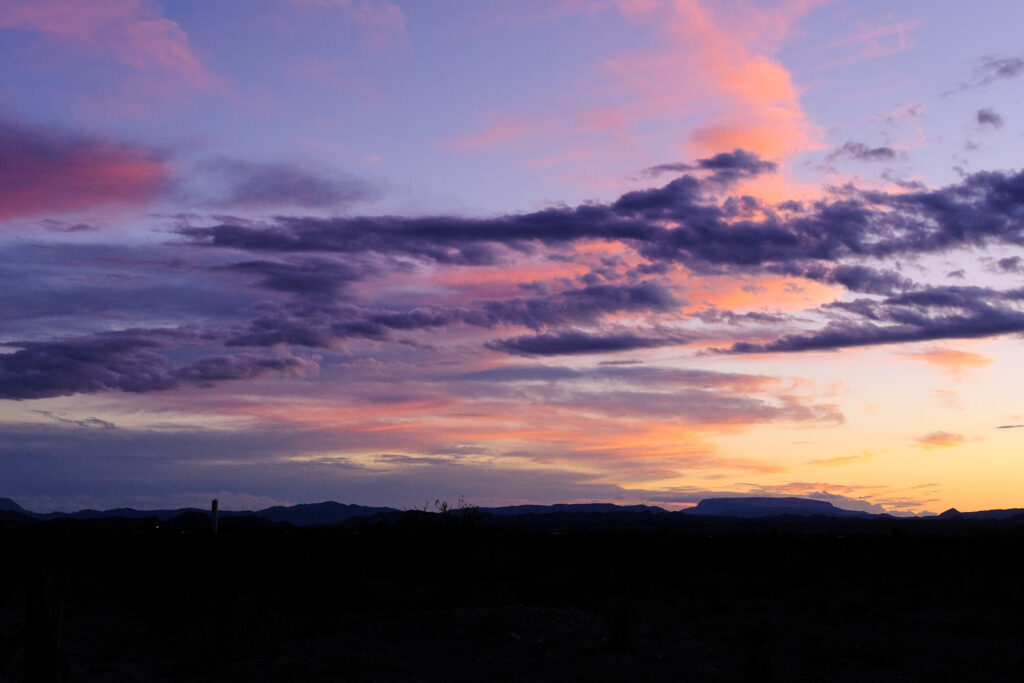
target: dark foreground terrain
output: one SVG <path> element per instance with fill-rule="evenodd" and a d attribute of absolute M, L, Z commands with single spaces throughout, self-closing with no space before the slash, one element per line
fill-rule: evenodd
<path fill-rule="evenodd" d="M 644 517 L 565 516 L 500 525 L 480 515 L 408 513 L 311 530 L 252 519 L 223 520 L 218 537 L 210 534 L 203 514 L 171 520 L 61 520 L 0 525 L 0 680 L 22 681 L 25 674 L 25 623 L 31 594 L 43 576 L 67 576 L 61 635 L 68 681 L 737 681 L 903 681 L 1020 680 L 1024 672 L 1024 528 L 1017 523 L 956 520 L 697 519 L 667 521 Z"/>

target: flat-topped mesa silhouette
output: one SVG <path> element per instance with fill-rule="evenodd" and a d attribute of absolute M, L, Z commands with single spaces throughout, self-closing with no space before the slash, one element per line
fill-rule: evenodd
<path fill-rule="evenodd" d="M 837 507 L 826 501 L 789 497 L 732 497 L 703 499 L 695 507 L 683 511 L 689 514 L 712 516 L 754 518 L 786 515 L 844 517 L 868 517 L 873 515 L 866 512 L 845 510 Z"/>

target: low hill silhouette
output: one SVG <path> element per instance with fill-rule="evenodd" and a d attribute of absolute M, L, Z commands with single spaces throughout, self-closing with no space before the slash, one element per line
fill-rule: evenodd
<path fill-rule="evenodd" d="M 301 527 L 312 526 L 329 525 L 360 517 L 368 517 L 384 513 L 395 512 L 395 508 L 385 507 L 373 507 L 325 501 L 320 503 L 312 504 L 300 504 L 292 506 L 276 506 L 255 512 L 241 513 L 264 518 L 274 522 L 287 522 Z M 240 513 L 221 513 L 230 516 Z"/>

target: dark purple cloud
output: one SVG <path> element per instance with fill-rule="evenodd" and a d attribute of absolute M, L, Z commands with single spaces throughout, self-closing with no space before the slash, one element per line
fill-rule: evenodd
<path fill-rule="evenodd" d="M 1024 59 L 1017 57 L 987 57 L 982 60 L 980 70 L 988 76 L 995 79 L 1003 79 L 1014 78 L 1024 73 Z"/>
<path fill-rule="evenodd" d="M 39 222 L 47 231 L 59 233 L 69 233 L 92 232 L 99 230 L 99 226 L 80 222 L 76 223 L 72 223 L 50 219 L 45 219 Z"/>
<path fill-rule="evenodd" d="M 654 178 L 667 173 L 680 175 L 697 169 L 695 165 L 679 162 L 675 163 L 667 163 L 651 166 L 643 169 L 642 174 L 646 177 Z"/>
<path fill-rule="evenodd" d="M 792 267 L 796 264 L 931 253 L 964 246 L 982 246 L 995 243 L 1024 245 L 1024 173 L 982 172 L 945 188 L 898 193 L 862 192 L 848 188 L 842 197 L 821 200 L 808 206 L 789 205 L 785 214 L 770 210 L 745 217 L 742 200 L 717 204 L 708 200 L 701 180 L 692 176 L 680 177 L 661 187 L 627 193 L 611 204 L 591 204 L 483 219 L 444 217 L 415 218 L 375 217 L 323 219 L 309 218 L 281 218 L 266 226 L 226 223 L 205 227 L 181 228 L 180 233 L 192 244 L 257 252 L 358 254 L 377 253 L 458 265 L 496 265 L 513 253 L 533 253 L 540 245 L 558 248 L 578 240 L 609 239 L 629 242 L 652 263 L 682 263 L 697 271 L 720 268 Z"/>
<path fill-rule="evenodd" d="M 1017 256 L 1003 257 L 997 261 L 997 266 L 1000 271 L 1014 273 L 1024 273 L 1024 258 Z"/>
<path fill-rule="evenodd" d="M 954 338 L 974 338 L 1024 332 L 1024 313 L 1011 305 L 1024 300 L 1024 290 L 995 291 L 977 287 L 929 287 L 914 291 L 902 293 L 882 300 L 862 299 L 850 302 L 837 302 L 824 307 L 845 316 L 828 324 L 819 331 L 787 335 L 769 343 L 736 342 L 728 350 L 735 353 L 785 352 L 837 349 L 848 347 L 925 341 Z"/>
<path fill-rule="evenodd" d="M 739 337 L 732 352 L 790 351 L 958 337 L 974 337 L 1022 331 L 1015 293 L 964 287 L 925 287 L 904 276 L 893 260 L 965 247 L 1024 245 L 1024 173 L 985 172 L 943 188 L 893 194 L 844 188 L 817 202 L 771 207 L 745 196 L 716 200 L 713 178 L 684 175 L 660 187 L 626 193 L 615 201 L 486 218 L 402 217 L 277 218 L 266 224 L 227 220 L 211 227 L 181 227 L 182 243 L 132 250 L 91 247 L 10 247 L 30 256 L 0 264 L 0 281 L 8 295 L 3 313 L 25 321 L 32 310 L 78 322 L 97 311 L 114 321 L 161 311 L 164 318 L 145 325 L 192 326 L 204 334 L 201 344 L 138 332 L 91 334 L 92 326 L 67 340 L 12 342 L 17 351 L 0 356 L 4 396 L 26 398 L 111 390 L 149 391 L 301 369 L 297 359 L 246 354 L 239 347 L 302 346 L 338 350 L 347 339 L 417 345 L 449 328 L 501 329 L 499 338 L 481 344 L 492 351 L 531 356 L 602 353 L 685 344 L 700 332 L 693 324 L 685 334 L 658 329 L 657 316 L 678 313 L 685 303 L 658 276 L 681 264 L 699 272 L 805 277 L 875 297 L 835 303 L 812 313 L 831 321 L 821 329 L 783 335 L 774 341 L 754 343 Z M 414 270 L 426 263 L 468 266 L 514 263 L 523 254 L 555 261 L 577 258 L 567 248 L 578 241 L 621 239 L 647 260 L 635 267 L 612 255 L 588 264 L 590 270 L 574 280 L 523 283 L 522 296 L 445 304 L 420 295 L 377 298 L 371 282 L 398 270 Z M 806 325 L 809 319 L 762 311 L 735 312 L 706 309 L 690 313 L 691 323 L 728 324 L 740 335 L 749 326 L 760 336 Z M 770 164 L 740 150 L 698 161 L 699 171 L 749 174 L 768 171 Z M 608 317 L 623 314 L 643 317 L 643 330 L 609 326 Z M 25 289 L 24 282 L 53 281 L 68 282 L 65 290 Z M 183 365 L 178 349 L 201 346 L 209 358 L 197 362 L 191 349 Z M 996 264 L 1005 273 L 1020 265 L 1007 255 Z M 518 335 L 503 328 L 532 330 Z M 72 282 L 67 272 L 83 274 Z M 37 337 L 53 339 L 54 330 Z"/>
<path fill-rule="evenodd" d="M 354 337 L 383 341 L 390 340 L 392 332 L 426 330 L 456 325 L 490 328 L 501 326 L 521 326 L 536 330 L 572 323 L 592 323 L 607 315 L 622 312 L 645 313 L 662 313 L 676 309 L 681 303 L 662 285 L 653 281 L 642 281 L 634 284 L 596 285 L 537 296 L 477 302 L 469 307 L 422 307 L 406 310 L 382 310 L 349 305 L 302 306 L 284 305 L 271 308 L 250 323 L 248 329 L 227 340 L 229 346 L 271 346 L 282 343 L 316 347 L 328 347 L 338 340 Z"/>
<path fill-rule="evenodd" d="M 487 344 L 488 348 L 507 353 L 526 356 L 572 355 L 614 352 L 683 344 L 689 341 L 679 336 L 643 336 L 631 333 L 594 334 L 576 331 L 567 331 L 534 335 L 525 335 L 512 338 L 496 340 Z"/>
<path fill-rule="evenodd" d="M 973 79 L 967 83 L 967 87 L 981 87 L 999 80 L 1013 79 L 1024 73 L 1024 58 L 1018 57 L 1000 57 L 990 56 L 982 58 Z"/>
<path fill-rule="evenodd" d="M 251 378 L 270 373 L 297 374 L 312 369 L 312 364 L 296 357 L 267 357 L 248 355 L 203 358 L 191 364 L 177 367 L 156 350 L 166 346 L 173 334 L 160 331 L 130 330 L 55 341 L 35 342 L 11 342 L 4 345 L 20 350 L 0 356 L 0 399 L 32 399 L 115 390 L 139 393 L 171 389 L 183 384 L 206 386 L 218 381 Z"/>
<path fill-rule="evenodd" d="M 835 161 L 841 158 L 847 158 L 859 161 L 871 162 L 874 161 L 890 161 L 896 158 L 897 154 L 892 148 L 886 146 L 871 148 L 863 143 L 857 142 L 847 142 L 842 146 L 833 151 L 826 156 L 826 161 L 831 162 Z"/>
<path fill-rule="evenodd" d="M 217 203 L 224 206 L 244 207 L 291 206 L 307 208 L 338 208 L 357 202 L 375 198 L 378 194 L 371 185 L 357 178 L 340 174 L 318 174 L 309 169 L 293 165 L 276 163 L 257 163 L 233 159 L 206 164 L 205 169 L 217 176 L 226 186 L 226 193 Z"/>
<path fill-rule="evenodd" d="M 990 108 L 984 108 L 977 111 L 976 116 L 977 123 L 981 126 L 989 126 L 993 128 L 1001 128 L 1004 124 L 1003 117 Z"/>
<path fill-rule="evenodd" d="M 71 417 L 66 414 L 44 410 L 32 410 L 31 412 L 41 415 L 60 424 L 91 429 L 115 429 L 116 425 L 111 422 L 94 417 L 90 417 L 78 419 Z"/>
<path fill-rule="evenodd" d="M 718 185 L 728 185 L 740 179 L 777 171 L 777 163 L 763 160 L 756 154 L 742 149 L 737 149 L 732 152 L 720 153 L 711 157 L 700 159 L 693 165 L 682 163 L 669 163 L 652 166 L 644 169 L 643 175 L 647 177 L 656 177 L 666 173 L 685 173 L 691 171 L 713 171 L 706 179 Z"/>
<path fill-rule="evenodd" d="M 364 279 L 380 271 L 371 263 L 352 260 L 346 261 L 337 261 L 310 258 L 293 261 L 276 261 L 262 260 L 239 262 L 223 268 L 255 276 L 259 285 L 268 289 L 316 297 L 336 294 L 348 284 Z"/>
<path fill-rule="evenodd" d="M 915 287 L 916 283 L 897 272 L 890 269 L 881 269 L 860 265 L 839 265 L 832 267 L 821 264 L 814 264 L 804 267 L 796 266 L 788 268 L 783 267 L 771 269 L 781 274 L 801 277 L 831 284 L 838 284 L 853 292 L 888 295 Z"/>
<path fill-rule="evenodd" d="M 942 96 L 948 96 L 958 92 L 981 89 L 996 82 L 1016 78 L 1024 73 L 1024 58 L 1016 57 L 985 56 L 980 59 L 971 77 L 959 83 L 954 89 L 944 92 Z"/>
<path fill-rule="evenodd" d="M 6 345 L 18 347 L 18 351 L 0 356 L 0 398 L 27 399 L 114 390 L 141 392 L 172 388 L 176 382 L 167 358 L 152 351 L 160 346 L 159 342 L 131 333 L 121 333 L 77 339 L 49 342 L 26 342 Z"/>

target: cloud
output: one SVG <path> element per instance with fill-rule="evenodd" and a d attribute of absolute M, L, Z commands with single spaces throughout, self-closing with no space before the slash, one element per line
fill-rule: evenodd
<path fill-rule="evenodd" d="M 829 153 L 826 157 L 826 162 L 832 162 L 842 158 L 847 158 L 859 161 L 871 162 L 874 161 L 890 161 L 895 159 L 897 155 L 894 149 L 885 146 L 881 147 L 871 148 L 863 143 L 857 142 L 846 142 L 843 146 Z"/>
<path fill-rule="evenodd" d="M 220 356 L 203 358 L 189 365 L 175 369 L 173 374 L 176 381 L 182 383 L 189 383 L 204 387 L 222 381 L 251 379 L 267 375 L 290 377 L 306 377 L 317 372 L 318 366 L 317 362 L 290 355 L 268 357 L 246 354 Z"/>
<path fill-rule="evenodd" d="M 0 13 L 0 28 L 36 32 L 89 52 L 107 55 L 135 69 L 173 75 L 193 87 L 210 88 L 216 84 L 216 79 L 202 64 L 189 47 L 187 35 L 180 25 L 162 16 L 158 4 L 145 0 L 106 0 L 102 3 L 78 2 L 71 0 L 8 0 Z"/>
<path fill-rule="evenodd" d="M 399 39 L 404 38 L 406 31 L 405 16 L 401 9 L 393 3 L 382 0 L 287 0 L 294 6 L 312 9 L 341 11 L 347 20 L 357 27 L 361 40 L 373 47 L 382 48 Z"/>
<path fill-rule="evenodd" d="M 943 97 L 947 97 L 956 93 L 971 90 L 980 90 L 999 81 L 1014 79 L 1024 73 L 1024 58 L 1016 57 L 985 56 L 979 59 L 976 67 L 970 77 L 958 83 L 956 87 L 942 93 Z"/>
<path fill-rule="evenodd" d="M 972 79 L 962 84 L 961 88 L 980 88 L 1001 80 L 1013 79 L 1024 73 L 1024 58 L 1018 57 L 1002 57 L 988 56 L 981 59 Z"/>
<path fill-rule="evenodd" d="M 605 353 L 681 344 L 686 343 L 686 339 L 672 336 L 653 337 L 627 333 L 594 334 L 576 331 L 561 332 L 536 335 L 526 335 L 513 338 L 497 340 L 486 344 L 489 348 L 508 353 L 529 356 L 567 355 Z"/>
<path fill-rule="evenodd" d="M 847 319 L 833 321 L 817 332 L 789 335 L 765 344 L 737 342 L 728 350 L 738 353 L 783 352 L 838 349 L 848 347 L 960 338 L 977 338 L 1024 331 L 1024 313 L 1012 306 L 1024 298 L 1024 290 L 998 291 L 975 287 L 929 287 L 896 295 L 879 302 L 866 299 L 830 304 L 827 308 L 840 314 L 849 314 Z"/>
<path fill-rule="evenodd" d="M 144 205 L 154 200 L 167 188 L 171 175 L 167 162 L 157 152 L 125 143 L 24 124 L 0 121 L 0 220 L 24 216 L 60 213 L 114 204 Z M 52 223 L 64 227 L 66 223 Z"/>
<path fill-rule="evenodd" d="M 326 430 L 304 429 L 292 425 L 262 424 L 240 429 L 81 429 L 59 425 L 7 425 L 0 446 L 0 480 L 17 484 L 6 492 L 32 509 L 43 509 L 27 501 L 40 500 L 46 509 L 110 508 L 121 504 L 147 509 L 192 504 L 208 504 L 213 492 L 231 491 L 242 500 L 340 500 L 353 503 L 407 507 L 437 498 L 456 500 L 463 494 L 475 504 L 590 502 L 597 500 L 626 503 L 693 502 L 719 494 L 713 490 L 681 487 L 661 490 L 594 482 L 593 474 L 556 466 L 532 470 L 506 462 L 480 462 L 467 458 L 454 458 L 406 467 L 373 468 L 362 465 L 362 458 L 347 462 L 331 454 L 353 451 L 353 436 Z M 414 458 L 438 455 L 429 449 L 378 450 L 369 451 Z M 203 487 L 195 486 L 196 467 L 204 471 Z"/>
<path fill-rule="evenodd" d="M 72 233 L 93 232 L 102 229 L 98 226 L 86 223 L 72 223 L 50 219 L 45 219 L 39 222 L 45 229 L 51 232 L 62 233 Z"/>
<path fill-rule="evenodd" d="M 976 116 L 976 120 L 980 127 L 989 126 L 993 128 L 1001 128 L 1004 124 L 1003 118 L 996 112 L 989 108 L 978 109 Z"/>
<path fill-rule="evenodd" d="M 936 349 L 930 351 L 908 354 L 907 359 L 922 361 L 933 365 L 955 377 L 960 377 L 968 370 L 987 366 L 994 362 L 993 358 L 980 354 L 949 349 Z"/>
<path fill-rule="evenodd" d="M 891 125 L 896 125 L 905 120 L 916 119 L 921 117 L 925 109 L 924 104 L 919 102 L 910 102 L 895 107 L 884 114 L 873 119 Z"/>
<path fill-rule="evenodd" d="M 944 431 L 937 431 L 918 437 L 915 439 L 922 448 L 928 449 L 949 448 L 958 446 L 966 440 L 963 435 Z"/>
<path fill-rule="evenodd" d="M 775 173 L 779 167 L 774 162 L 762 160 L 757 154 L 741 149 L 736 149 L 732 152 L 720 153 L 708 158 L 698 159 L 694 165 L 679 163 L 660 164 L 646 168 L 642 173 L 645 177 L 656 177 L 665 173 L 684 173 L 688 171 L 712 171 L 711 175 L 705 180 L 722 185 L 730 185 L 743 178 L 749 178 L 768 173 Z"/>
<path fill-rule="evenodd" d="M 250 355 L 203 358 L 191 364 L 174 368 L 166 357 L 155 351 L 166 344 L 166 331 L 148 332 L 140 330 L 101 334 L 49 342 L 9 342 L 3 346 L 18 348 L 16 352 L 0 355 L 0 399 L 33 399 L 116 390 L 135 393 L 168 390 L 183 384 L 207 386 L 219 381 L 253 378 L 270 373 L 289 376 L 302 375 L 315 369 L 315 363 L 293 356 L 266 357 Z"/>
<path fill-rule="evenodd" d="M 1024 273 L 1024 260 L 1019 256 L 1013 256 L 1011 257 L 1005 257 L 998 260 L 996 265 L 1000 271 L 1014 273 Z"/>
<path fill-rule="evenodd" d="M 666 173 L 677 174 L 681 174 L 695 170 L 696 166 L 686 163 L 678 162 L 676 163 L 667 163 L 651 166 L 646 168 L 641 172 L 645 177 L 654 178 Z"/>
<path fill-rule="evenodd" d="M 240 347 L 302 346 L 340 351 L 348 340 L 409 345 L 450 341 L 467 334 L 477 349 L 531 356 L 609 353 L 686 344 L 709 334 L 708 324 L 729 324 L 730 351 L 737 353 L 822 350 L 865 345 L 980 337 L 1024 331 L 1024 290 L 922 285 L 883 265 L 897 257 L 941 252 L 960 246 L 1023 244 L 1018 227 L 1024 215 L 1024 173 L 977 173 L 945 188 L 887 193 L 845 188 L 817 201 L 776 207 L 747 198 L 716 198 L 720 173 L 767 173 L 773 166 L 750 153 L 738 150 L 697 160 L 698 170 L 660 186 L 626 193 L 614 201 L 487 217 L 279 217 L 264 223 L 227 219 L 213 226 L 179 228 L 183 241 L 173 246 L 182 259 L 176 266 L 135 264 L 130 254 L 111 254 L 120 265 L 89 266 L 89 278 L 130 277 L 153 284 L 76 285 L 76 304 L 124 316 L 126 287 L 142 300 L 168 278 L 179 281 L 182 267 L 193 269 L 218 287 L 194 284 L 203 299 L 181 313 L 184 320 L 159 320 L 170 329 L 194 316 L 207 320 L 203 342 L 214 360 L 171 365 L 168 354 L 187 343 L 146 332 L 70 337 L 63 342 L 18 342 L 1 360 L 12 398 L 114 390 L 145 391 L 291 371 L 296 361 L 269 361 L 239 352 Z M 680 263 L 694 276 L 782 276 L 837 285 L 868 296 L 821 305 L 802 318 L 760 310 L 736 312 L 688 305 L 673 279 Z M 484 269 L 502 278 L 502 291 L 516 292 L 514 263 L 540 262 L 583 266 L 576 280 L 552 278 L 527 289 L 532 295 L 474 299 L 433 289 L 380 290 L 386 276 L 424 284 L 439 267 Z M 14 262 L 0 276 L 10 281 L 15 315 L 28 300 L 39 311 L 40 292 L 23 292 Z M 587 249 L 592 242 L 623 242 L 624 256 L 597 262 Z M 230 286 L 230 277 L 246 278 L 253 288 Z M 75 313 L 57 305 L 63 295 L 53 297 L 52 313 Z M 489 339 L 466 328 L 502 331 Z M 996 264 L 1004 270 L 1015 265 L 1007 257 Z M 821 329 L 799 329 L 824 318 Z M 662 316 L 673 321 L 671 329 L 659 324 Z M 533 334 L 508 334 L 516 326 Z M 85 364 L 70 362 L 84 352 Z"/>
<path fill-rule="evenodd" d="M 832 284 L 838 284 L 853 292 L 889 295 L 914 288 L 915 283 L 893 270 L 884 270 L 861 265 L 840 265 L 832 267 L 815 264 L 804 268 L 794 266 L 789 268 L 781 267 L 777 269 L 783 273 Z"/>
<path fill-rule="evenodd" d="M 814 146 L 812 129 L 800 105 L 798 92 L 788 71 L 772 56 L 774 44 L 787 35 L 795 19 L 807 11 L 808 5 L 792 4 L 761 9 L 746 5 L 738 17 L 736 13 L 716 15 L 713 9 L 695 1 L 681 0 L 672 4 L 670 16 L 664 23 L 669 34 L 693 53 L 692 62 L 705 78 L 705 86 L 729 102 L 728 112 L 712 124 L 699 127 L 691 136 L 691 143 L 701 150 L 714 151 L 741 147 L 771 158 L 779 158 Z M 759 26 L 758 41 L 752 40 L 741 32 L 740 26 Z"/>
<path fill-rule="evenodd" d="M 496 382 L 573 381 L 590 382 L 597 381 L 635 384 L 673 388 L 681 386 L 720 387 L 730 387 L 738 391 L 759 391 L 777 383 L 777 379 L 765 376 L 680 368 L 650 367 L 624 367 L 621 361 L 607 361 L 598 364 L 596 368 L 579 369 L 562 366 L 544 365 L 507 365 L 492 369 L 477 371 L 446 377 L 446 381 Z M 639 361 L 627 361 L 631 365 Z"/>
<path fill-rule="evenodd" d="M 337 341 L 352 337 L 384 341 L 391 339 L 391 333 L 427 330 L 457 325 L 487 328 L 502 326 L 521 326 L 536 330 L 573 323 L 593 323 L 610 314 L 621 313 L 668 312 L 681 305 L 664 286 L 654 281 L 642 281 L 634 284 L 594 285 L 531 297 L 479 301 L 464 307 L 424 306 L 406 310 L 384 310 L 324 302 L 321 306 L 311 303 L 301 306 L 263 307 L 264 314 L 252 321 L 247 330 L 227 340 L 229 346 L 270 346 L 285 343 L 316 347 L 330 347 Z M 331 295 L 342 283 L 332 267 L 322 274 L 319 268 L 296 272 L 289 268 L 277 273 L 279 264 L 257 263 L 256 271 L 266 274 L 264 284 L 310 296 Z M 344 268 L 340 271 L 355 278 L 362 276 Z M 274 275 L 269 284 L 266 275 Z"/>
<path fill-rule="evenodd" d="M 71 417 L 65 413 L 61 413 L 44 410 L 32 410 L 31 412 L 41 415 L 58 423 L 68 425 L 79 427 L 97 429 L 116 429 L 116 424 L 95 417 L 79 418 L 75 418 Z"/>
<path fill-rule="evenodd" d="M 729 350 L 740 353 L 837 349 L 855 346 L 991 336 L 1024 330 L 1021 292 L 972 287 L 924 286 L 882 263 L 959 248 L 1024 244 L 1018 228 L 1024 217 L 1024 173 L 982 172 L 947 187 L 890 193 L 845 187 L 815 202 L 768 205 L 748 197 L 715 199 L 715 172 L 761 172 L 769 168 L 757 156 L 739 151 L 698 161 L 712 176 L 683 175 L 662 186 L 628 192 L 614 201 L 484 218 L 450 217 L 282 217 L 265 224 L 234 222 L 179 229 L 187 244 L 205 248 L 243 250 L 279 257 L 245 262 L 232 268 L 261 274 L 262 286 L 311 296 L 337 294 L 345 285 L 401 265 L 416 270 L 406 259 L 450 267 L 494 268 L 523 259 L 572 260 L 573 248 L 590 241 L 621 242 L 643 260 L 627 272 L 634 281 L 645 273 L 670 274 L 669 264 L 680 264 L 696 274 L 772 274 L 815 281 L 878 297 L 833 302 L 815 311 L 828 320 L 822 330 L 793 332 L 772 341 L 737 340 Z M 423 330 L 455 325 L 489 328 L 502 325 L 523 326 L 545 334 L 495 340 L 488 348 L 510 352 L 541 353 L 543 349 L 640 348 L 679 342 L 659 335 L 581 332 L 552 329 L 599 323 L 604 316 L 622 312 L 667 313 L 686 305 L 655 278 L 623 285 L 606 282 L 623 276 L 614 264 L 591 265 L 586 287 L 555 292 L 548 281 L 530 286 L 537 296 L 477 301 L 456 306 L 420 305 L 412 309 L 376 310 L 362 306 L 306 306 L 263 315 L 230 344 L 259 345 L 297 342 L 320 346 L 349 336 L 388 341 L 392 330 Z M 783 325 L 786 320 L 750 310 L 718 322 Z M 1010 256 L 997 263 L 1004 270 L 1015 265 Z M 691 314 L 708 322 L 711 311 Z M 381 258 L 390 260 L 391 266 L 372 265 Z"/>
<path fill-rule="evenodd" d="M 529 132 L 529 125 L 523 122 L 508 122 L 502 121 L 496 123 L 484 131 L 455 137 L 442 141 L 441 145 L 446 148 L 457 150 L 474 150 L 512 143 L 521 138 Z"/>
<path fill-rule="evenodd" d="M 1011 429 L 1024 428 L 1024 425 L 1017 424 L 1015 425 L 1001 425 L 996 428 L 1000 429 Z"/>
<path fill-rule="evenodd" d="M 842 466 L 862 462 L 875 457 L 875 453 L 871 451 L 866 450 L 861 453 L 847 456 L 843 456 L 815 459 L 808 461 L 808 465 L 829 466 Z"/>
<path fill-rule="evenodd" d="M 221 206 L 241 207 L 291 206 L 305 208 L 338 208 L 348 206 L 356 202 L 372 199 L 378 194 L 368 183 L 353 177 L 337 174 L 321 174 L 293 165 L 274 163 L 257 163 L 234 159 L 224 159 L 206 165 L 205 169 L 220 177 L 226 185 L 226 193 L 215 203 Z"/>
<path fill-rule="evenodd" d="M 987 57 L 983 59 L 978 71 L 986 78 L 993 79 L 1009 79 L 1014 78 L 1024 73 L 1024 59 L 1017 57 L 1005 58 L 1007 57 Z"/>
<path fill-rule="evenodd" d="M 270 261 L 266 260 L 246 261 L 223 266 L 222 269 L 257 276 L 259 286 L 269 289 L 314 297 L 334 295 L 349 284 L 366 278 L 378 272 L 377 268 L 372 264 L 355 260 L 343 261 L 335 261 L 323 259 L 299 259 L 295 261 Z"/>
<path fill-rule="evenodd" d="M 686 174 L 663 186 L 626 193 L 610 204 L 594 203 L 479 219 L 445 216 L 424 217 L 280 218 L 264 226 L 228 222 L 206 227 L 185 227 L 178 231 L 192 244 L 254 251 L 398 254 L 449 265 L 492 266 L 514 254 L 531 254 L 538 246 L 559 247 L 581 240 L 622 240 L 652 262 L 678 262 L 698 271 L 720 266 L 793 268 L 795 264 L 933 253 L 953 248 L 999 244 L 1024 245 L 1016 225 L 1024 216 L 1024 173 L 983 172 L 965 177 L 960 183 L 938 189 L 895 193 L 871 192 L 848 188 L 843 196 L 820 200 L 807 206 L 787 204 L 785 213 L 757 202 L 737 215 L 738 202 L 713 203 L 714 183 Z"/>

